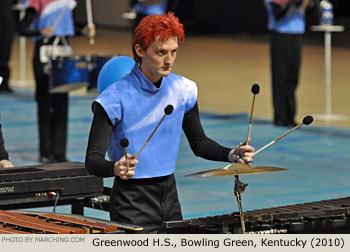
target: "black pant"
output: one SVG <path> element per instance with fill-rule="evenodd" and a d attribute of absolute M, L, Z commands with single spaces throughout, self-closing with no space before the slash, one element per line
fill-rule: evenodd
<path fill-rule="evenodd" d="M 0 88 L 8 88 L 8 82 L 10 75 L 10 69 L 8 64 L 10 57 L 13 39 L 15 30 L 14 19 L 12 12 L 12 0 L 1 0 L 0 3 L 0 74 L 3 78 L 3 82 Z"/>
<path fill-rule="evenodd" d="M 110 201 L 110 214 L 111 220 L 124 223 L 138 225 L 144 228 L 142 232 L 136 232 L 139 233 L 165 233 L 163 226 L 164 221 L 182 220 L 181 207 L 178 198 L 174 174 L 168 176 L 145 179 L 137 179 L 123 180 L 118 177 L 115 178 Z"/>
<path fill-rule="evenodd" d="M 274 122 L 279 122 L 286 125 L 294 123 L 294 119 L 296 112 L 296 103 L 295 92 L 298 84 L 303 42 L 302 34 L 285 34 L 275 33 L 271 33 L 270 47 L 271 59 L 272 81 L 273 106 L 274 108 Z"/>
<path fill-rule="evenodd" d="M 38 125 L 39 131 L 39 144 L 40 156 L 45 156 L 51 159 L 52 162 L 59 162 L 66 161 L 67 123 L 68 125 L 68 93 L 58 93 L 50 94 L 50 82 L 49 75 L 44 72 L 44 64 L 40 62 L 40 56 L 39 54 L 41 45 L 44 43 L 40 40 L 35 43 L 33 62 L 34 75 L 36 83 L 36 91 L 35 96 L 37 104 Z"/>

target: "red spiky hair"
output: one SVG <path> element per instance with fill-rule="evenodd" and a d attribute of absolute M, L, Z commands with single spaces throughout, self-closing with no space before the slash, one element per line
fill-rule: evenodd
<path fill-rule="evenodd" d="M 184 31 L 183 24 L 180 23 L 178 18 L 173 13 L 169 12 L 169 13 L 162 15 L 151 15 L 144 17 L 136 28 L 134 33 L 133 46 L 133 52 L 135 61 L 140 63 L 141 61 L 140 57 L 136 54 L 135 49 L 135 44 L 139 44 L 145 51 L 158 37 L 161 41 L 165 41 L 173 37 L 177 37 L 179 44 L 183 42 L 185 37 Z"/>

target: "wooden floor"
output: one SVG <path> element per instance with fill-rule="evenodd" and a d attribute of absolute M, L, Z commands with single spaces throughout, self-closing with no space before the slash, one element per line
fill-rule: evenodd
<path fill-rule="evenodd" d="M 253 83 L 259 83 L 261 92 L 256 98 L 254 116 L 259 118 L 272 119 L 272 102 L 271 98 L 269 50 L 268 43 L 258 35 L 249 35 L 236 37 L 214 37 L 189 35 L 179 49 L 177 60 L 174 68 L 174 72 L 194 80 L 198 84 L 199 94 L 199 103 L 200 109 L 213 111 L 221 113 L 233 113 L 250 112 L 252 97 L 250 90 Z M 311 45 L 305 44 L 304 49 L 302 68 L 299 87 L 297 91 L 298 107 L 297 120 L 301 121 L 305 115 L 315 115 L 325 113 L 324 53 L 323 45 Z M 332 113 L 346 115 L 348 120 L 330 121 L 315 120 L 315 124 L 345 127 L 350 128 L 349 94 L 350 90 L 350 73 L 349 68 L 350 50 L 345 48 L 332 48 Z M 131 56 L 131 32 L 123 30 L 98 29 L 95 45 L 91 46 L 85 37 L 76 37 L 71 39 L 74 54 L 121 54 Z M 34 88 L 31 61 L 33 49 L 33 43 L 30 39 L 26 40 L 27 53 L 26 58 L 26 82 L 19 82 L 19 39 L 16 37 L 12 53 L 11 64 L 12 70 L 12 85 Z M 80 89 L 78 95 L 84 95 L 85 91 Z"/>

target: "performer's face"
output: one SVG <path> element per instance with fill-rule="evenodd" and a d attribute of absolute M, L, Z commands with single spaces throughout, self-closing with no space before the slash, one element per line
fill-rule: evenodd
<path fill-rule="evenodd" d="M 178 41 L 176 37 L 173 37 L 168 40 L 163 42 L 157 39 L 151 44 L 147 50 L 143 50 L 141 46 L 138 44 L 135 45 L 135 50 L 138 56 L 142 58 L 142 61 L 140 69 L 143 74 L 153 83 L 158 82 L 161 77 L 169 75 L 175 62 L 177 49 L 178 49 Z"/>

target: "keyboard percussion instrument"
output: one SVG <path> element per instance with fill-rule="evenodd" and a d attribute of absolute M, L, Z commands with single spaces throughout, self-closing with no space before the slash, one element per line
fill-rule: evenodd
<path fill-rule="evenodd" d="M 96 208 L 101 207 L 101 210 L 109 211 L 109 199 L 110 189 L 103 187 L 103 179 L 89 174 L 85 168 L 85 164 L 80 162 L 67 162 L 65 163 L 57 163 L 26 166 L 21 166 L 9 168 L 0 168 L 0 234 L 22 234 L 26 233 L 59 234 L 107 233 L 125 233 L 126 230 L 138 231 L 143 229 L 143 227 L 126 223 L 112 222 L 84 216 L 84 207 Z M 72 214 L 62 214 L 26 211 L 17 209 L 44 207 L 53 206 L 55 211 L 55 205 L 72 205 Z"/>
<path fill-rule="evenodd" d="M 280 233 L 301 234 L 313 234 L 318 233 L 322 234 L 339 233 L 350 234 L 350 197 L 326 200 L 314 202 L 282 206 L 249 211 L 243 213 L 246 229 L 245 234 L 276 234 Z M 195 218 L 178 221 L 168 221 L 164 223 L 167 233 L 171 234 L 175 233 L 210 234 L 231 234 L 235 233 L 240 234 L 242 233 L 239 211 L 233 213 Z"/>
<path fill-rule="evenodd" d="M 26 166 L 20 166 L 9 168 L 0 168 L 0 209 L 4 210 L 26 208 L 43 207 L 61 205 L 72 205 L 72 213 L 83 214 L 83 208 L 86 201 L 93 197 L 99 196 L 103 194 L 103 179 L 89 174 L 85 168 L 85 164 L 78 162 L 67 162 L 65 163 L 57 163 Z"/>
<path fill-rule="evenodd" d="M 29 212 L 20 212 L 22 211 L 14 212 L 0 210 L 0 234 L 80 234 L 103 233 L 120 233 L 124 231 L 118 230 L 118 225 L 111 222 L 104 221 L 86 217 L 80 217 L 72 215 L 64 215 L 51 213 Z"/>
<path fill-rule="evenodd" d="M 110 188 L 103 187 L 103 179 L 88 174 L 83 163 L 75 162 L 16 167 L 0 169 L 0 234 L 23 234 L 27 233 L 50 234 L 112 233 L 124 233 L 129 230 L 135 232 L 144 229 L 140 226 L 109 221 L 83 216 L 83 207 L 91 207 L 98 210 L 108 211 Z M 245 234 L 255 233 L 350 233 L 350 197 L 342 198 L 301 204 L 282 206 L 257 210 L 241 212 L 174 221 L 168 221 L 164 223 L 166 233 L 243 233 L 241 218 L 245 226 Z M 222 169 L 212 170 L 191 174 L 186 177 L 207 178 L 221 176 L 233 176 L 272 172 L 288 170 L 283 168 L 258 166 L 250 167 L 240 164 L 232 164 Z M 44 206 L 52 206 L 57 205 L 72 204 L 72 214 L 63 214 L 35 212 L 14 209 L 39 207 Z M 237 180 L 234 189 L 243 192 L 247 185 Z M 78 204 L 79 208 L 73 206 Z"/>

